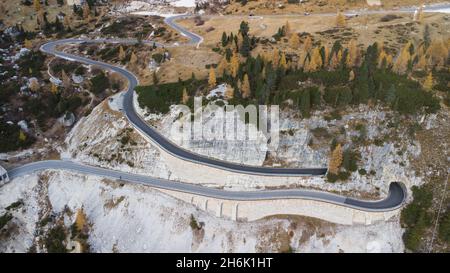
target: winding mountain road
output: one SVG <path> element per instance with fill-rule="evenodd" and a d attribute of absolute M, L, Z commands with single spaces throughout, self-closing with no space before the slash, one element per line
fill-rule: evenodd
<path fill-rule="evenodd" d="M 161 189 L 181 192 L 208 197 L 229 200 L 246 201 L 265 200 L 288 199 L 303 199 L 320 201 L 365 211 L 381 212 L 394 210 L 402 206 L 406 197 L 406 190 L 403 184 L 395 182 L 390 184 L 389 192 L 387 198 L 377 201 L 368 201 L 360 200 L 322 191 L 299 189 L 266 190 L 254 191 L 231 191 L 218 189 L 196 185 L 189 183 L 185 183 L 135 174 L 86 165 L 70 161 L 56 160 L 50 160 L 36 162 L 24 165 L 11 170 L 8 173 L 11 179 L 35 172 L 50 170 L 63 170 L 98 176 L 120 180 L 126 182 L 142 184 Z"/>
<path fill-rule="evenodd" d="M 327 168 L 280 168 L 262 167 L 238 164 L 220 160 L 200 155 L 187 150 L 177 145 L 162 135 L 154 128 L 150 126 L 137 114 L 133 101 L 135 94 L 134 88 L 138 85 L 138 80 L 134 74 L 123 68 L 109 64 L 68 53 L 56 50 L 56 47 L 60 45 L 80 43 L 106 43 L 110 42 L 115 43 L 132 43 L 136 40 L 119 39 L 115 40 L 101 39 L 92 40 L 84 39 L 66 39 L 49 42 L 41 46 L 41 51 L 59 57 L 69 60 L 79 62 L 90 65 L 95 65 L 115 72 L 121 75 L 129 81 L 128 89 L 125 93 L 123 101 L 123 111 L 134 128 L 138 130 L 165 151 L 172 155 L 187 161 L 205 165 L 212 167 L 241 173 L 258 175 L 273 176 L 300 176 L 323 175 L 327 173 Z M 176 19 L 184 17 L 186 15 L 180 15 L 165 19 L 168 24 L 184 34 L 185 36 L 190 38 L 190 44 L 197 44 L 202 41 L 201 37 L 175 24 Z M 144 43 L 153 44 L 153 41 L 143 41 Z"/>
<path fill-rule="evenodd" d="M 321 191 L 298 189 L 266 190 L 256 191 L 229 191 L 211 188 L 185 183 L 128 173 L 61 160 L 48 160 L 27 164 L 13 169 L 8 172 L 11 179 L 31 173 L 53 169 L 58 169 L 72 171 L 116 179 L 123 181 L 148 185 L 157 188 L 222 199 L 246 201 L 252 200 L 301 199 L 315 200 L 366 211 L 387 211 L 394 210 L 402 206 L 406 198 L 406 188 L 402 183 L 394 182 L 390 184 L 388 197 L 378 201 L 365 201 Z M 146 124 L 135 111 L 133 102 L 134 90 L 138 84 L 138 80 L 135 75 L 123 68 L 109 64 L 57 50 L 56 46 L 61 45 L 79 43 L 119 43 L 132 44 L 138 41 L 131 39 L 67 39 L 49 42 L 41 46 L 41 51 L 65 59 L 91 65 L 95 65 L 119 73 L 129 81 L 128 89 L 125 93 L 123 103 L 123 110 L 126 116 L 135 129 L 140 131 L 166 152 L 184 160 L 230 171 L 254 175 L 283 176 L 322 175 L 326 174 L 327 168 L 304 168 L 306 169 L 260 167 L 237 164 L 211 158 L 193 153 L 178 146 L 160 134 L 157 130 Z M 178 15 L 164 19 L 167 24 L 185 36 L 189 38 L 189 44 L 198 46 L 204 39 L 200 36 L 176 24 L 176 20 L 187 17 L 187 15 Z M 399 11 L 404 12 L 414 12 L 414 8 L 407 8 Z M 153 45 L 154 41 L 142 41 Z M 154 43 L 158 46 L 164 46 L 163 44 Z"/>

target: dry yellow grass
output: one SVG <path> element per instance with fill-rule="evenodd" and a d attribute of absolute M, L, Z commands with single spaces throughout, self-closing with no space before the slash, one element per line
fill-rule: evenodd
<path fill-rule="evenodd" d="M 221 56 L 210 49 L 203 48 L 199 49 L 187 46 L 188 47 L 182 47 L 170 49 L 172 59 L 162 64 L 158 72 L 158 75 L 160 82 L 172 82 L 176 81 L 180 78 L 183 80 L 189 79 L 193 72 L 197 78 L 206 78 L 208 74 L 208 71 L 205 66 L 209 64 L 214 64 L 220 61 Z M 147 78 L 144 78 L 142 83 L 148 82 L 152 79 L 149 75 Z"/>
<path fill-rule="evenodd" d="M 193 19 L 179 20 L 180 24 L 196 33 L 201 34 L 204 38 L 204 42 L 200 48 L 211 48 L 217 46 L 220 42 L 223 31 L 228 33 L 233 32 L 237 34 L 241 21 L 248 21 L 251 35 L 265 38 L 269 38 L 277 32 L 278 28 L 282 26 L 288 21 L 293 32 L 301 33 L 306 32 L 313 34 L 316 41 L 321 39 L 321 43 L 330 45 L 334 42 L 330 39 L 322 38 L 314 33 L 330 30 L 335 27 L 335 16 L 321 16 L 317 15 L 303 16 L 264 16 L 260 17 L 236 16 L 229 18 L 225 16 L 221 17 L 204 18 L 205 24 L 201 26 L 195 26 Z M 399 14 L 401 18 L 386 22 L 381 22 L 379 19 L 385 15 L 372 15 L 347 18 L 347 27 L 357 38 L 357 43 L 366 46 L 378 41 L 391 41 L 395 44 L 398 37 L 394 29 L 383 28 L 377 33 L 378 27 L 386 27 L 390 25 L 404 25 L 413 22 L 412 14 Z M 433 24 L 439 26 L 436 30 L 436 33 L 445 36 L 444 23 L 444 14 L 437 14 L 427 13 L 422 24 L 414 24 L 418 32 L 408 32 L 405 40 L 421 38 L 424 26 Z M 289 43 L 278 43 L 276 46 L 286 51 Z M 213 27 L 215 31 L 206 31 Z"/>
<path fill-rule="evenodd" d="M 231 0 L 232 3 L 226 7 L 224 13 L 227 14 L 247 14 L 251 13 L 258 14 L 275 14 L 298 13 L 311 12 L 309 13 L 324 12 L 334 12 L 338 9 L 342 10 L 359 9 L 363 8 L 372 9 L 380 7 L 378 6 L 370 6 L 366 0 L 358 0 L 354 1 L 344 0 L 330 0 L 326 1 L 320 0 L 310 0 L 305 3 L 299 4 L 288 4 L 287 1 L 263 0 L 248 1 L 248 3 L 243 7 L 241 3 Z M 385 9 L 389 9 L 397 7 L 406 6 L 417 5 L 421 2 L 425 4 L 434 3 L 441 3 L 441 0 L 425 0 L 421 1 L 413 0 L 380 0 L 381 6 Z"/>

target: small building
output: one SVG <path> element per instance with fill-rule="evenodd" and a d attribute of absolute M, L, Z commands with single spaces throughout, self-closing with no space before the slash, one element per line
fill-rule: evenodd
<path fill-rule="evenodd" d="M 9 182 L 9 177 L 7 172 L 6 169 L 4 169 L 1 165 L 0 167 L 0 185 L 2 185 L 8 182 Z"/>

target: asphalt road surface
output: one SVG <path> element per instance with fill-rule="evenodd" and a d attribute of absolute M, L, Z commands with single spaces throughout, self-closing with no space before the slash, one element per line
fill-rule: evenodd
<path fill-rule="evenodd" d="M 359 200 L 331 193 L 320 191 L 300 189 L 265 190 L 255 191 L 230 191 L 212 188 L 191 184 L 156 178 L 96 167 L 81 164 L 70 161 L 56 160 L 49 160 L 36 162 L 24 165 L 11 170 L 8 173 L 11 179 L 40 171 L 51 170 L 63 170 L 72 171 L 89 175 L 94 175 L 114 179 L 125 182 L 142 184 L 157 188 L 187 193 L 219 199 L 244 201 L 257 200 L 292 199 L 305 199 L 325 202 L 366 211 L 389 211 L 401 207 L 405 200 L 406 196 L 406 190 L 403 184 L 395 182 L 390 184 L 389 193 L 386 199 L 375 201 L 367 201 Z"/>

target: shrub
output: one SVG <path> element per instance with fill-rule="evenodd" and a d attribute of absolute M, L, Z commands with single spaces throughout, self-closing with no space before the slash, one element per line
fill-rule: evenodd
<path fill-rule="evenodd" d="M 380 147 L 383 146 L 384 142 L 384 139 L 380 138 L 376 138 L 375 140 L 374 138 L 374 143 L 375 145 Z"/>
<path fill-rule="evenodd" d="M 8 210 L 12 210 L 18 208 L 24 204 L 22 200 L 19 200 L 11 204 L 7 207 L 4 209 Z"/>
<path fill-rule="evenodd" d="M 0 86 L 0 105 L 2 105 L 10 100 L 11 96 L 12 97 L 20 91 L 20 86 L 15 82 L 10 82 L 6 83 L 2 82 Z"/>
<path fill-rule="evenodd" d="M 154 62 L 161 63 L 163 61 L 164 55 L 160 53 L 154 53 L 153 55 L 152 53 L 152 58 L 156 61 Z"/>
<path fill-rule="evenodd" d="M 322 127 L 318 127 L 311 130 L 311 131 L 314 136 L 314 137 L 319 138 L 326 138 L 330 137 L 330 135 L 327 129 Z"/>
<path fill-rule="evenodd" d="M 91 91 L 95 94 L 99 94 L 105 91 L 106 89 L 110 87 L 110 83 L 108 78 L 106 77 L 105 73 L 101 72 L 98 75 L 94 76 L 91 80 Z"/>
<path fill-rule="evenodd" d="M 19 70 L 22 75 L 30 77 L 40 77 L 41 75 L 41 70 L 43 70 L 44 69 L 45 57 L 40 51 L 30 51 L 22 56 L 18 61 Z"/>
<path fill-rule="evenodd" d="M 190 219 L 190 226 L 192 229 L 193 230 L 200 230 L 201 228 L 201 227 L 193 215 L 194 214 L 191 214 Z"/>
<path fill-rule="evenodd" d="M 138 95 L 138 100 L 140 107 L 144 108 L 147 107 L 151 112 L 156 113 L 160 113 L 164 114 L 168 112 L 171 105 L 180 103 L 182 99 L 182 90 L 186 87 L 188 93 L 193 94 L 201 85 L 206 84 L 206 80 L 194 80 L 190 79 L 190 80 L 171 83 L 167 83 L 155 85 L 145 86 L 137 86 L 135 89 Z M 193 106 L 193 101 L 191 98 L 192 105 L 187 106 Z"/>
<path fill-rule="evenodd" d="M 75 75 L 84 75 L 86 71 L 86 68 L 85 70 L 84 66 L 81 65 L 77 67 L 74 72 Z"/>
<path fill-rule="evenodd" d="M 357 163 L 360 157 L 360 154 L 350 149 L 346 149 L 343 154 L 343 160 L 342 164 L 345 169 L 350 172 L 354 172 L 357 171 Z"/>
<path fill-rule="evenodd" d="M 64 242 L 66 238 L 66 232 L 63 226 L 62 225 L 58 225 L 49 230 L 49 231 L 47 235 L 44 240 L 47 248 L 48 253 L 63 253 L 67 252 L 66 247 Z"/>
<path fill-rule="evenodd" d="M 0 230 L 13 218 L 11 214 L 10 213 L 6 213 L 1 216 L 0 217 Z"/>
<path fill-rule="evenodd" d="M 21 131 L 23 135 L 23 133 L 18 125 L 6 123 L 3 119 L 0 119 L 0 152 L 7 152 L 14 151 L 20 149 L 27 148 L 33 144 L 35 140 L 32 136 L 26 135 L 26 138 L 24 139 L 20 137 Z"/>
<path fill-rule="evenodd" d="M 330 172 L 328 172 L 327 175 L 327 181 L 333 183 L 337 181 L 339 177 L 337 177 L 339 176 Z"/>
<path fill-rule="evenodd" d="M 120 140 L 120 143 L 121 141 L 122 145 L 125 145 L 129 143 L 130 139 L 131 138 L 127 135 L 124 135 Z"/>
<path fill-rule="evenodd" d="M 447 243 L 450 243 L 450 209 L 447 208 L 447 210 L 443 216 L 440 222 L 439 227 L 439 238 L 443 241 Z"/>
<path fill-rule="evenodd" d="M 352 100 L 352 92 L 350 88 L 346 86 L 340 86 L 336 87 L 329 87 L 325 88 L 323 98 L 325 102 L 331 106 L 335 107 L 338 106 L 344 107 L 349 105 Z"/>
<path fill-rule="evenodd" d="M 338 176 L 338 180 L 345 181 L 350 177 L 350 173 L 348 172 L 339 172 Z"/>
<path fill-rule="evenodd" d="M 421 239 L 426 229 L 430 224 L 430 218 L 428 210 L 431 206 L 433 197 L 432 192 L 430 188 L 426 186 L 418 187 L 413 185 L 412 189 L 413 195 L 413 201 L 404 208 L 401 213 L 401 221 L 402 225 L 406 228 L 403 238 L 406 248 L 413 251 L 419 251 L 422 241 Z"/>

